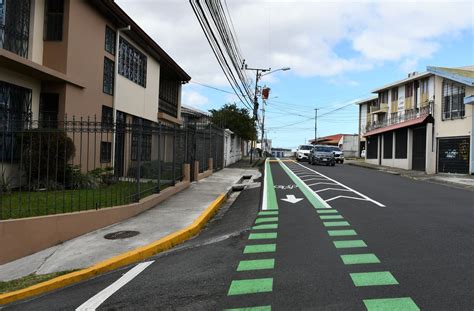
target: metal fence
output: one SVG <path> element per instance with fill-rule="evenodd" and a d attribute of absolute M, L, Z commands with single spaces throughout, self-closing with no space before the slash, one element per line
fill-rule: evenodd
<path fill-rule="evenodd" d="M 223 130 L 209 123 L 189 123 L 182 126 L 173 126 L 130 117 L 115 123 L 105 123 L 89 118 L 74 118 L 62 121 L 43 121 L 29 122 L 9 120 L 0 120 L 0 219 L 18 218 L 95 209 L 132 203 L 172 185 L 184 178 L 183 166 L 186 162 L 194 165 L 195 160 L 199 161 L 199 173 L 209 169 L 220 170 L 223 165 Z M 208 168 L 208 158 L 213 158 L 214 168 Z"/>

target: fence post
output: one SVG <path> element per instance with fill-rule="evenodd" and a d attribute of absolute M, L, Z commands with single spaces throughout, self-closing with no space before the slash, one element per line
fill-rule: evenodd
<path fill-rule="evenodd" d="M 141 118 L 139 120 L 138 128 L 138 132 L 137 153 L 137 177 L 136 175 L 137 183 L 137 192 L 136 201 L 139 202 L 141 194 L 141 166 L 141 155 L 143 128 L 143 122 Z"/>
<path fill-rule="evenodd" d="M 175 186 L 176 176 L 176 138 L 176 124 L 174 124 L 173 127 L 173 152 L 172 177 L 172 186 Z"/>
<path fill-rule="evenodd" d="M 155 191 L 156 193 L 160 193 L 161 189 L 161 122 L 159 122 L 158 125 L 158 170 L 157 183 L 158 183 L 157 187 Z"/>

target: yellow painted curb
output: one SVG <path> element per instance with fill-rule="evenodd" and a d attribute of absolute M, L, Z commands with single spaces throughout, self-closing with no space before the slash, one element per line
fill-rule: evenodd
<path fill-rule="evenodd" d="M 221 194 L 218 198 L 211 203 L 206 209 L 192 224 L 185 228 L 162 238 L 150 244 L 135 249 L 100 262 L 88 268 L 60 276 L 55 278 L 32 286 L 27 288 L 3 294 L 0 294 L 0 305 L 7 304 L 16 301 L 48 292 L 60 288 L 82 281 L 98 275 L 145 259 L 151 256 L 169 249 L 185 241 L 196 234 L 201 230 L 227 199 L 227 194 Z"/>

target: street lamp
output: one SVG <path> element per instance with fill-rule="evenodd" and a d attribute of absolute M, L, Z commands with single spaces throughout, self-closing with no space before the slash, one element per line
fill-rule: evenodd
<path fill-rule="evenodd" d="M 253 116 L 255 121 L 257 120 L 258 104 L 258 82 L 261 78 L 262 76 L 270 74 L 279 71 L 285 71 L 290 70 L 290 67 L 285 67 L 274 70 L 270 68 L 266 69 L 262 68 L 249 68 L 247 64 L 245 64 L 245 59 L 242 64 L 242 69 L 256 71 L 255 85 L 254 98 Z M 263 135 L 264 131 L 263 122 L 262 124 L 262 138 L 261 142 L 262 152 L 263 150 Z M 250 156 L 250 163 L 252 163 L 253 159 L 253 149 Z"/>

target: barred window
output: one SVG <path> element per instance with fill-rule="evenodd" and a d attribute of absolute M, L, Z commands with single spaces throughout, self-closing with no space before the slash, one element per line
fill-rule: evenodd
<path fill-rule="evenodd" d="M 442 95 L 442 119 L 445 120 L 461 118 L 465 117 L 465 106 L 463 102 L 465 95 L 465 87 L 462 85 L 450 80 L 445 79 L 443 80 Z"/>
<path fill-rule="evenodd" d="M 115 55 L 116 38 L 116 34 L 115 31 L 110 28 L 111 27 L 106 26 L 105 37 L 105 51 L 109 52 L 110 54 Z"/>
<path fill-rule="evenodd" d="M 178 104 L 179 92 L 179 81 L 167 79 L 164 77 L 160 79 L 159 92 L 159 111 L 166 113 L 174 117 L 177 117 Z"/>
<path fill-rule="evenodd" d="M 101 142 L 100 157 L 100 162 L 103 163 L 110 163 L 111 161 L 111 157 L 112 143 L 110 142 Z"/>
<path fill-rule="evenodd" d="M 30 18 L 31 0 L 0 0 L 0 49 L 4 49 L 23 57 L 27 57 L 28 55 L 29 34 L 30 26 Z"/>
<path fill-rule="evenodd" d="M 114 128 L 113 127 L 113 109 L 110 107 L 106 106 L 102 106 L 102 110 L 101 121 L 102 129 L 106 130 Z"/>
<path fill-rule="evenodd" d="M 147 60 L 146 56 L 126 40 L 120 37 L 119 48 L 119 66 L 118 70 L 119 74 L 130 80 L 135 83 L 140 85 L 146 88 L 146 80 Z"/>
<path fill-rule="evenodd" d="M 108 58 L 106 56 L 104 59 L 103 85 L 103 92 L 110 95 L 113 95 L 114 89 L 114 62 Z"/>
<path fill-rule="evenodd" d="M 64 4 L 64 0 L 46 0 L 45 15 L 44 40 L 49 41 L 61 41 L 63 36 L 63 26 Z"/>

